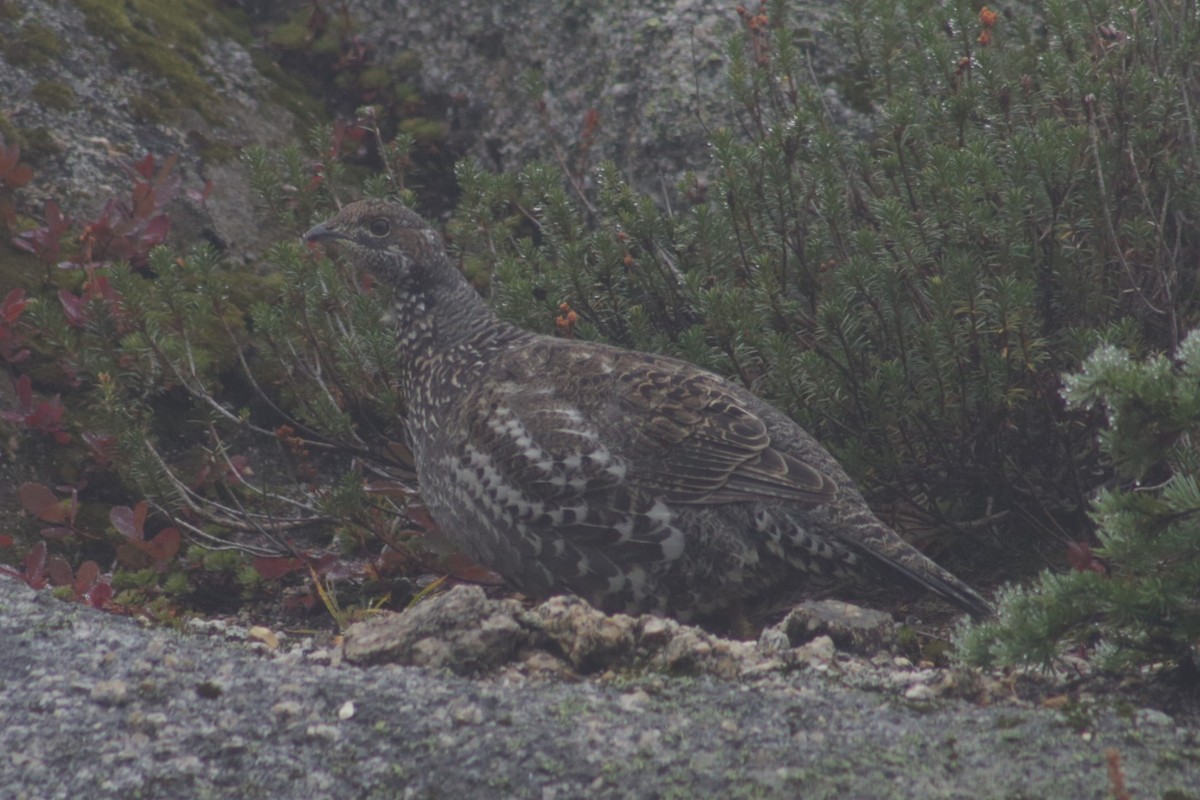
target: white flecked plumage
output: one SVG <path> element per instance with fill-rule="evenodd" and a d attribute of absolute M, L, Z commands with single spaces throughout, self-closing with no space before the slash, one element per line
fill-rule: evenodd
<path fill-rule="evenodd" d="M 977 617 L 992 613 L 989 604 L 968 586 L 910 546 L 871 512 L 853 483 L 827 451 L 791 420 L 743 388 L 683 361 L 591 343 L 539 336 L 505 323 L 488 308 L 447 258 L 439 236 L 412 210 L 382 200 L 355 202 L 306 234 L 306 240 L 329 242 L 391 289 L 401 385 L 408 411 L 405 421 L 423 498 L 439 526 L 470 556 L 534 597 L 573 591 L 604 610 L 704 618 L 788 596 L 807 581 L 838 581 L 864 572 L 922 585 Z"/>

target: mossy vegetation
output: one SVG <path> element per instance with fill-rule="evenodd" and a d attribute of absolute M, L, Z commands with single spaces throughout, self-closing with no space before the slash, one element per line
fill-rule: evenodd
<path fill-rule="evenodd" d="M 449 197 L 433 198 L 431 191 L 426 199 L 432 206 L 445 207 L 453 195 L 453 152 L 446 144 L 448 130 L 442 119 L 450 98 L 429 95 L 420 91 L 420 58 L 413 52 L 400 52 L 384 59 L 379 52 L 363 43 L 356 18 L 340 5 L 319 2 L 296 10 L 286 21 L 274 27 L 267 39 L 278 61 L 270 75 L 282 70 L 281 88 L 304 84 L 309 95 L 325 98 L 328 112 L 339 118 L 370 118 L 362 120 L 380 135 L 365 140 L 359 165 L 375 168 L 388 157 L 378 151 L 380 144 L 403 138 L 413 150 L 412 178 Z"/>
<path fill-rule="evenodd" d="M 32 87 L 31 95 L 35 102 L 47 108 L 59 111 L 68 111 L 76 107 L 76 100 L 74 90 L 66 84 L 55 81 L 40 81 Z"/>
<path fill-rule="evenodd" d="M 230 30 L 207 0 L 181 0 L 171 3 L 160 3 L 153 0 L 77 0 L 77 5 L 84 14 L 88 28 L 92 33 L 115 44 L 117 61 L 159 87 L 145 103 L 137 104 L 138 114 L 164 114 L 181 107 L 192 108 L 213 121 L 219 121 L 219 98 L 208 83 L 199 76 L 207 70 L 202 57 L 206 36 L 218 31 L 228 36 Z M 148 121 L 158 121 L 163 117 L 159 116 Z"/>
<path fill-rule="evenodd" d="M 22 142 L 23 152 L 29 162 L 36 164 L 40 159 L 52 157 L 61 152 L 63 147 L 57 134 L 47 126 L 41 125 L 33 127 L 23 127 L 18 130 L 18 141 Z"/>
<path fill-rule="evenodd" d="M 0 112 L 0 138 L 1 136 L 7 145 L 16 145 L 24 149 L 26 145 L 21 136 L 18 129 L 6 115 Z"/>
<path fill-rule="evenodd" d="M 1077 545 L 1073 560 L 1074 570 L 1066 574 L 1044 573 L 1031 588 L 1003 592 L 997 620 L 967 627 L 958 635 L 961 657 L 972 664 L 1007 666 L 1026 662 L 1052 664 L 1065 642 L 1095 650 L 1098 665 L 1115 671 L 1140 669 L 1148 663 L 1176 668 L 1194 681 L 1200 673 L 1200 613 L 1195 602 L 1200 582 L 1200 527 L 1195 520 L 1200 507 L 1200 370 L 1200 333 L 1197 329 L 1180 344 L 1171 359 L 1160 355 L 1136 362 L 1126 350 L 1109 345 L 1099 348 L 1077 373 L 1068 377 L 1063 395 L 1075 407 L 1105 409 L 1108 426 L 1100 435 L 1101 448 L 1117 467 L 1121 482 L 1099 492 L 1092 509 L 1099 546 Z"/>
<path fill-rule="evenodd" d="M 400 120 L 397 131 L 411 136 L 415 143 L 421 145 L 432 145 L 444 140 L 447 134 L 446 125 L 442 122 L 425 118 L 413 118 Z"/>
<path fill-rule="evenodd" d="M 35 21 L 28 21 L 17 29 L 17 35 L 11 37 L 2 46 L 5 58 L 15 66 L 43 66 L 62 54 L 66 46 L 52 29 Z"/>

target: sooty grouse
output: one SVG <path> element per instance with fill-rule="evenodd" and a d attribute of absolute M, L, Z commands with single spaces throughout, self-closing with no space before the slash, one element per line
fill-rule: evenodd
<path fill-rule="evenodd" d="M 990 605 L 967 585 L 917 551 L 873 515 L 853 483 L 829 453 L 788 417 L 737 385 L 680 360 L 587 342 L 534 335 L 502 321 L 490 310 L 448 259 L 438 234 L 416 213 L 396 204 L 366 199 L 348 205 L 329 221 L 311 228 L 304 239 L 336 244 L 355 267 L 368 270 L 392 291 L 406 424 L 423 498 L 437 523 L 467 554 L 533 597 L 572 591 L 605 611 L 666 613 L 685 620 L 741 611 L 816 580 L 837 581 L 858 573 L 917 583 L 976 616 L 990 615 Z"/>

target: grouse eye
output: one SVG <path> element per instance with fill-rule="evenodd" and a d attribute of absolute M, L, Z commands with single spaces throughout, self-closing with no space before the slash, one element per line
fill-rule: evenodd
<path fill-rule="evenodd" d="M 369 224 L 369 230 L 372 235 L 378 237 L 384 237 L 388 235 L 390 231 L 390 224 L 386 218 L 375 218 Z"/>

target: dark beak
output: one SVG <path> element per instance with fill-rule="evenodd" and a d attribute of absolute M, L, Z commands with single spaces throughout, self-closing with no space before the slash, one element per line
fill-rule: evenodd
<path fill-rule="evenodd" d="M 306 242 L 316 242 L 326 240 L 346 239 L 347 237 L 338 231 L 330 227 L 328 222 L 317 224 L 304 234 L 303 239 Z"/>

